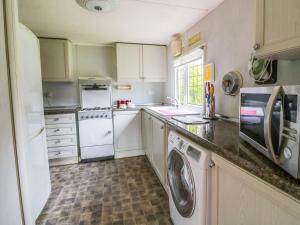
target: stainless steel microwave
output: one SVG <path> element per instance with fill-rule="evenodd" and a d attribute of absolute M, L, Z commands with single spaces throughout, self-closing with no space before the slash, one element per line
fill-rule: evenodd
<path fill-rule="evenodd" d="M 256 148 L 259 151 L 269 158 L 295 178 L 300 178 L 300 158 L 299 154 L 300 122 L 300 85 L 298 86 L 284 86 L 264 87 L 242 88 L 240 94 L 240 137 Z"/>

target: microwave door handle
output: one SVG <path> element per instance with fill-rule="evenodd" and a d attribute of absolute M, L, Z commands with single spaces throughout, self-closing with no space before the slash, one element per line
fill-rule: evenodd
<path fill-rule="evenodd" d="M 281 94 L 282 91 L 280 86 L 276 86 L 278 87 L 274 87 L 274 88 L 271 95 L 266 107 L 266 110 L 264 120 L 264 136 L 267 148 L 273 159 L 275 163 L 278 163 L 278 159 L 275 154 L 274 148 L 272 140 L 271 131 L 272 127 L 271 129 L 272 112 L 274 105 L 276 102 L 278 95 Z M 282 121 L 283 123 L 283 118 Z"/>

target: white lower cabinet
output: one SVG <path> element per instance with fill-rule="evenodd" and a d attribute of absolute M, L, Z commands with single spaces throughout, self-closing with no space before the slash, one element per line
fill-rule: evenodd
<path fill-rule="evenodd" d="M 235 225 L 239 224 L 248 225 L 300 225 L 300 203 L 266 183 L 222 158 L 214 154 L 213 154 L 212 158 L 215 163 L 215 166 L 212 170 L 212 221 L 211 225 Z"/>
<path fill-rule="evenodd" d="M 59 136 L 48 136 L 47 139 L 47 144 L 48 148 L 62 147 L 67 146 L 76 146 L 77 144 L 77 136 L 75 135 L 61 135 Z"/>
<path fill-rule="evenodd" d="M 141 122 L 141 111 L 121 111 L 119 112 L 114 112 L 114 116 L 113 120 L 114 124 L 114 139 L 115 157 L 118 158 L 136 156 L 145 154 L 142 148 L 142 138 L 141 131 L 142 127 Z"/>
<path fill-rule="evenodd" d="M 48 151 L 48 157 L 50 161 L 50 165 L 61 165 L 73 163 L 78 163 L 78 152 L 77 137 L 77 133 L 76 118 L 75 113 L 70 113 L 68 114 L 59 114 L 47 115 L 45 116 L 46 126 L 47 143 Z"/>
<path fill-rule="evenodd" d="M 152 145 L 152 149 L 153 157 L 152 162 L 155 170 L 162 184 L 164 184 L 165 178 L 165 128 L 165 124 L 159 120 L 155 118 L 152 118 L 152 123 L 153 133 L 152 137 L 153 137 Z"/>
<path fill-rule="evenodd" d="M 149 113 L 143 112 L 142 119 L 143 147 L 148 158 L 161 183 L 165 186 L 166 164 L 166 133 L 165 124 L 161 121 L 150 115 Z"/>
<path fill-rule="evenodd" d="M 48 148 L 48 155 L 49 159 L 55 159 L 59 158 L 72 157 L 77 155 L 77 146 L 69 146 L 65 147 L 56 147 Z"/>
<path fill-rule="evenodd" d="M 143 111 L 142 114 L 142 128 L 143 144 L 143 148 L 150 162 L 152 162 L 153 158 L 152 147 L 152 119 L 151 115 Z"/>

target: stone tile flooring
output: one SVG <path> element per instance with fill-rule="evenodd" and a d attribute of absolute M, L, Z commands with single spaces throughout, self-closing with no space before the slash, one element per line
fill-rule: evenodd
<path fill-rule="evenodd" d="M 39 225 L 171 225 L 169 218 L 168 200 L 165 192 L 149 163 L 146 157 L 137 157 L 74 165 L 60 166 L 51 168 L 52 193 L 42 213 L 35 224 Z"/>

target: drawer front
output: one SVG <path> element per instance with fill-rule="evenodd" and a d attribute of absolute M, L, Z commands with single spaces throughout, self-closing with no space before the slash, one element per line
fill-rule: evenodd
<path fill-rule="evenodd" d="M 76 122 L 76 118 L 74 113 L 72 114 L 63 114 L 47 115 L 45 117 L 45 121 L 46 125 L 51 124 L 67 124 L 74 123 Z"/>
<path fill-rule="evenodd" d="M 77 145 L 77 139 L 76 135 L 65 135 L 61 136 L 53 136 L 47 137 L 47 145 L 49 148 L 54 147 L 74 146 Z"/>
<path fill-rule="evenodd" d="M 71 146 L 67 147 L 62 147 L 52 148 L 48 148 L 48 155 L 49 159 L 63 158 L 68 157 L 74 157 L 78 156 L 78 153 L 77 146 Z"/>
<path fill-rule="evenodd" d="M 47 136 L 67 135 L 77 134 L 76 133 L 76 124 L 56 124 L 54 125 L 47 125 L 46 128 L 46 132 Z"/>

